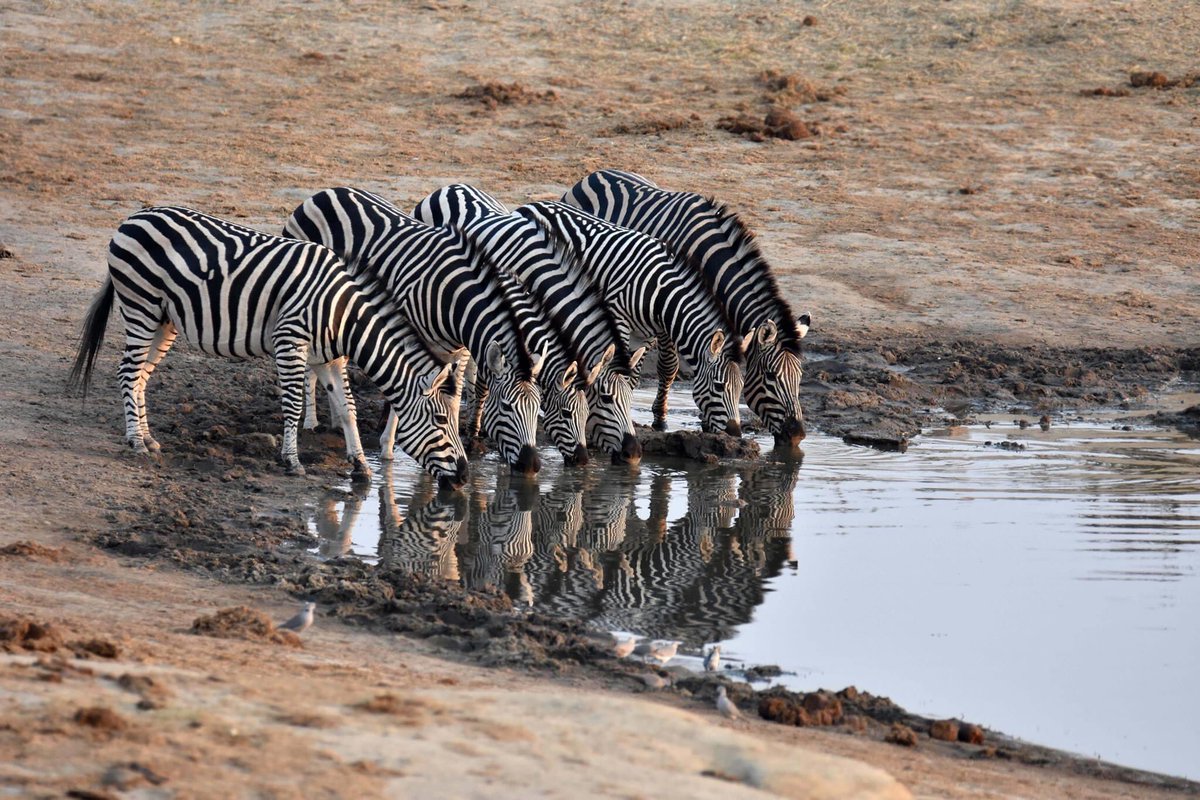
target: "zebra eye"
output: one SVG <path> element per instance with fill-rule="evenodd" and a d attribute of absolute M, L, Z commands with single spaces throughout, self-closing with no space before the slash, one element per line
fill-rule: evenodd
<path fill-rule="evenodd" d="M 444 414 L 435 414 L 434 417 L 435 424 L 440 426 L 447 425 L 449 421 L 448 415 Z"/>
<path fill-rule="evenodd" d="M 725 382 L 721 381 L 715 381 L 713 385 L 715 390 L 722 393 L 725 389 Z"/>
<path fill-rule="evenodd" d="M 602 393 L 599 395 L 601 402 L 611 402 L 613 399 L 613 395 L 610 393 Z"/>

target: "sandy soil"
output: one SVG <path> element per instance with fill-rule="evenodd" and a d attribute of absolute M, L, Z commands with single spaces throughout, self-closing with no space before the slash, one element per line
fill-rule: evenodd
<path fill-rule="evenodd" d="M 573 657 L 572 631 L 499 637 L 512 652 L 482 661 L 411 636 L 388 634 L 362 612 L 390 588 L 336 572 L 327 605 L 346 622 L 323 617 L 298 649 L 187 634 L 198 614 L 243 603 L 283 617 L 319 575 L 282 547 L 297 533 L 300 498 L 341 469 L 327 442 L 305 443 L 316 463 L 307 482 L 282 479 L 270 456 L 245 448 L 244 433 L 279 428 L 266 365 L 217 363 L 176 348 L 150 387 L 151 420 L 169 453 L 156 464 L 123 453 L 119 402 L 111 379 L 99 381 L 86 405 L 61 393 L 77 325 L 104 272 L 103 249 L 119 220 L 146 203 L 183 203 L 271 231 L 312 191 L 349 182 L 410 204 L 448 180 L 471 180 L 509 203 L 554 196 L 591 169 L 612 166 L 641 171 L 663 185 L 711 193 L 739 208 L 756 230 L 790 297 L 816 319 L 805 412 L 839 432 L 890 420 L 909 431 L 931 404 L 960 414 L 985 405 L 1045 411 L 1105 403 L 1139 403 L 1163 383 L 1194 378 L 1199 365 L 1197 86 L 1084 95 L 1095 88 L 1127 89 L 1133 68 L 1186 77 L 1200 44 L 1187 2 L 1098 3 L 798 4 L 555 3 L 542 0 L 507 12 L 481 2 L 229 4 L 8 3 L 0 14 L 0 468 L 8 498 L 0 544 L 29 539 L 63 553 L 0 558 L 0 598 L 7 612 L 54 625 L 68 642 L 98 637 L 119 647 L 115 659 L 17 651 L 0 659 L 0 782 L 31 796 L 142 791 L 144 796 L 292 796 L 569 794 L 727 796 L 760 790 L 798 796 L 913 796 L 1151 797 L 1193 790 L 1101 779 L 1076 763 L 1030 764 L 922 742 L 913 750 L 840 730 L 722 722 L 705 703 L 677 692 L 630 698 L 632 680 Z M 821 131 L 803 140 L 751 142 L 716 127 L 723 116 L 763 114 L 773 99 Z M 520 82 L 511 104 L 455 96 L 489 81 Z M 760 78 L 769 70 L 800 77 L 782 96 Z M 98 705 L 120 715 L 81 724 L 75 713 Z M 382 715 L 359 707 L 382 693 L 398 697 Z M 112 376 L 118 348 L 108 345 L 97 370 Z M 537 635 L 567 644 L 522 650 Z M 410 594 L 397 607 L 424 607 Z"/>

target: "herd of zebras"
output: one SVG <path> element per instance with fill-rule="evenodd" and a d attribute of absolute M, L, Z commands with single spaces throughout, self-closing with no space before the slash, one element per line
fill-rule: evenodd
<path fill-rule="evenodd" d="M 145 384 L 178 335 L 206 353 L 233 358 L 273 355 L 282 391 L 284 426 L 281 455 L 289 473 L 303 474 L 297 450 L 298 429 L 307 404 L 306 425 L 315 425 L 315 385 L 323 386 L 357 478 L 369 478 L 345 365 L 350 359 L 382 390 L 391 411 L 380 447 L 388 460 L 396 443 L 446 488 L 461 488 L 469 472 L 458 424 L 463 385 L 472 380 L 476 393 L 462 430 L 486 435 L 512 470 L 533 474 L 540 466 L 536 445 L 538 419 L 567 464 L 586 462 L 589 444 L 611 455 L 614 462 L 637 462 L 642 454 L 630 414 L 631 396 L 647 346 L 657 345 L 659 388 L 653 408 L 656 428 L 664 428 L 668 390 L 684 362 L 693 373 L 693 394 L 704 430 L 740 435 L 739 402 L 741 396 L 779 442 L 796 442 L 805 435 L 799 396 L 802 369 L 800 341 L 808 329 L 808 315 L 794 317 L 748 229 L 726 206 L 695 193 L 666 191 L 636 174 L 605 169 L 587 176 L 556 202 L 532 202 L 513 211 L 471 185 L 450 185 L 426 197 L 410 215 L 372 193 L 347 187 L 318 192 L 294 210 L 280 238 L 181 207 L 148 207 L 124 220 L 109 245 L 109 275 L 88 311 L 71 377 L 86 389 L 115 298 L 127 336 L 117 375 L 124 402 L 127 442 L 138 454 L 160 449 L 147 424 Z"/>

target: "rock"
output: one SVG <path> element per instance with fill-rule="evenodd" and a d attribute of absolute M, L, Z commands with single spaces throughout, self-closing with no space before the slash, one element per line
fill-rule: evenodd
<path fill-rule="evenodd" d="M 232 446 L 234 452 L 245 455 L 270 458 L 277 454 L 280 446 L 278 440 L 274 434 L 263 432 L 251 432 L 237 437 Z"/>
<path fill-rule="evenodd" d="M 948 720 L 936 720 L 931 723 L 929 733 L 930 737 L 938 740 L 951 742 L 957 740 L 959 733 L 959 726 L 956 720 L 946 719 Z"/>
<path fill-rule="evenodd" d="M 875 427 L 873 428 L 857 428 L 845 434 L 842 439 L 846 444 L 867 446 L 884 451 L 906 452 L 908 445 L 908 436 L 891 429 Z"/>
<path fill-rule="evenodd" d="M 835 725 L 843 719 L 843 709 L 841 701 L 835 696 L 827 691 L 822 690 L 815 692 L 811 692 L 805 695 L 803 702 L 803 708 L 809 715 L 813 725 Z"/>
<path fill-rule="evenodd" d="M 1130 73 L 1129 80 L 1131 86 L 1137 88 L 1147 87 L 1156 88 L 1165 88 L 1173 84 L 1168 76 L 1160 72 L 1154 71 L 1141 71 L 1135 70 Z"/>
<path fill-rule="evenodd" d="M 892 724 L 888 734 L 885 737 L 885 741 L 907 747 L 916 747 L 918 740 L 917 733 L 907 726 L 897 722 Z"/>
<path fill-rule="evenodd" d="M 984 742 L 984 734 L 983 730 L 980 726 L 969 723 L 963 723 L 958 727 L 957 736 L 959 741 L 975 745 L 982 745 Z"/>
<path fill-rule="evenodd" d="M 74 720 L 79 724 L 102 731 L 115 732 L 123 731 L 128 728 L 128 722 L 122 717 L 110 709 L 105 707 L 80 708 L 74 716 Z"/>
<path fill-rule="evenodd" d="M 711 434 L 693 430 L 683 430 L 662 432 L 639 426 L 637 432 L 645 455 L 680 457 L 712 463 L 722 458 L 756 459 L 761 455 L 757 442 L 753 439 L 733 437 L 722 433 Z"/>

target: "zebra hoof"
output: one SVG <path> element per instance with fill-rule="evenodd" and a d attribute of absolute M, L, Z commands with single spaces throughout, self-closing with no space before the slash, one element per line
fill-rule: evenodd
<path fill-rule="evenodd" d="M 148 451 L 153 453 L 157 453 L 161 451 L 161 445 L 156 440 L 148 436 L 144 438 L 144 443 Z"/>
<path fill-rule="evenodd" d="M 141 456 L 148 455 L 151 453 L 143 440 L 139 436 L 139 438 L 126 440 L 133 454 Z"/>
<path fill-rule="evenodd" d="M 652 425 L 652 429 L 656 431 L 667 431 L 667 424 L 665 419 L 661 419 L 659 420 L 655 420 Z"/>
<path fill-rule="evenodd" d="M 291 476 L 302 476 L 306 475 L 306 470 L 299 462 L 293 463 L 295 464 L 289 463 L 285 466 L 285 474 Z"/>

